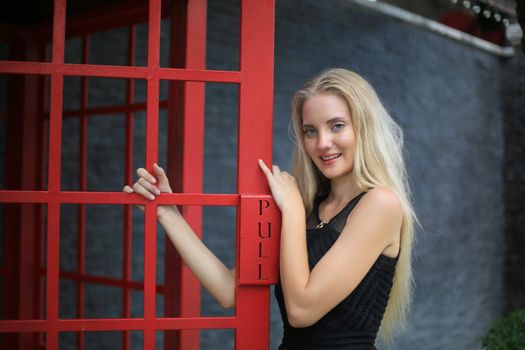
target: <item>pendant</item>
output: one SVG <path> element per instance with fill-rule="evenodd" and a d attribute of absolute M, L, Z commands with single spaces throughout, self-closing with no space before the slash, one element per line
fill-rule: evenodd
<path fill-rule="evenodd" d="M 316 229 L 320 229 L 324 227 L 325 223 L 322 221 L 314 228 Z"/>

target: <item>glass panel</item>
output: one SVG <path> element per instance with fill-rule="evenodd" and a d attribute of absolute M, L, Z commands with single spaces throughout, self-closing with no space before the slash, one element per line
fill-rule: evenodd
<path fill-rule="evenodd" d="M 238 98 L 239 92 L 238 85 L 234 84 L 228 84 L 206 83 L 205 123 L 204 166 L 204 193 L 236 193 L 237 187 L 237 156 L 238 134 Z M 221 177 L 216 175 L 221 173 Z"/>
<path fill-rule="evenodd" d="M 110 191 L 121 192 L 124 184 L 125 140 L 125 115 L 121 114 L 112 114 L 93 117 L 88 118 L 87 137 L 87 187 L 88 191 Z"/>
<path fill-rule="evenodd" d="M 235 333 L 233 329 L 205 329 L 200 331 L 201 346 L 200 349 L 203 350 L 214 350 L 219 348 L 222 350 L 234 349 L 235 347 L 234 335 Z"/>
<path fill-rule="evenodd" d="M 212 0 L 207 2 L 206 35 L 206 69 L 213 70 L 239 70 L 240 17 L 240 0 Z M 184 68 L 182 59 L 180 64 L 170 64 L 170 44 L 177 41 L 177 38 L 171 38 L 171 18 L 168 16 L 163 19 L 161 23 L 161 42 L 160 59 L 161 67 Z"/>
<path fill-rule="evenodd" d="M 66 38 L 65 42 L 64 63 L 72 63 L 79 64 L 83 63 L 82 60 L 82 37 L 79 36 L 71 38 Z"/>
<path fill-rule="evenodd" d="M 106 31 L 91 33 L 89 39 L 89 64 L 106 65 L 118 65 L 122 66 L 128 64 L 127 45 L 128 28 L 119 28 Z M 146 50 L 147 50 L 147 46 L 140 48 Z"/>
<path fill-rule="evenodd" d="M 85 301 L 84 305 L 85 309 L 85 318 L 118 318 L 122 317 L 122 291 L 120 288 L 90 283 L 86 283 L 85 288 Z"/>
<path fill-rule="evenodd" d="M 207 4 L 207 29 L 206 58 L 206 68 L 212 70 L 239 70 L 239 58 L 240 52 L 239 48 L 240 38 L 240 0 L 210 0 Z"/>

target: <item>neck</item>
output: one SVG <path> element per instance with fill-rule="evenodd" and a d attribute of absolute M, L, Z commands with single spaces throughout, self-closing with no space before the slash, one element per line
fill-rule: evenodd
<path fill-rule="evenodd" d="M 328 201 L 338 203 L 349 202 L 353 198 L 358 195 L 361 191 L 353 180 L 353 178 L 350 173 L 349 175 L 342 178 L 338 178 L 330 180 L 330 192 L 328 196 Z"/>

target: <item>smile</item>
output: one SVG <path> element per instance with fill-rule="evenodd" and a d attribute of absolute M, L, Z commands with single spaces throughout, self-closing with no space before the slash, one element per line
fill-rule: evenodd
<path fill-rule="evenodd" d="M 340 154 L 333 154 L 335 155 L 325 156 L 320 156 L 321 160 L 326 161 L 328 161 L 336 159 L 340 157 L 342 155 Z"/>

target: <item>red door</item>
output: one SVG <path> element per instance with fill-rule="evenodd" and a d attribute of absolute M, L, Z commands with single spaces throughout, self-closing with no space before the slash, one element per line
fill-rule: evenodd
<path fill-rule="evenodd" d="M 160 4 L 160 0 L 150 0 L 148 5 L 135 5 L 117 12 L 99 14 L 104 21 L 87 18 L 67 24 L 67 36 L 81 36 L 83 56 L 81 64 L 64 63 L 64 47 L 66 35 L 66 0 L 54 0 L 52 35 L 38 27 L 25 35 L 26 48 L 41 48 L 40 53 L 22 49 L 24 59 L 0 61 L 0 73 L 16 77 L 14 99 L 8 101 L 7 111 L 0 113 L 15 136 L 6 138 L 7 151 L 17 149 L 20 143 L 24 146 L 18 163 L 8 154 L 6 158 L 6 183 L 21 178 L 22 182 L 0 191 L 0 202 L 4 209 L 4 259 L 1 271 L 4 314 L 0 323 L 0 349 L 59 349 L 59 334 L 66 332 L 76 332 L 78 349 L 84 349 L 84 332 L 121 331 L 123 349 L 130 348 L 130 332 L 143 332 L 143 349 L 155 349 L 156 331 L 165 331 L 165 348 L 199 349 L 199 329 L 234 329 L 236 349 L 269 349 L 269 285 L 276 282 L 278 273 L 279 213 L 268 193 L 266 182 L 256 163 L 259 158 L 271 163 L 273 91 L 274 0 L 241 0 L 240 70 L 236 71 L 206 70 L 205 63 L 206 24 L 206 0 L 191 0 Z M 126 150 L 124 183 L 131 183 L 133 178 L 133 115 L 142 108 L 146 113 L 146 167 L 150 169 L 158 159 L 159 109 L 167 109 L 169 136 L 168 173 L 173 174 L 174 194 L 160 196 L 156 201 L 150 202 L 118 192 L 91 192 L 86 190 L 87 118 L 98 113 L 87 106 L 90 76 L 127 79 L 127 99 L 125 105 L 109 108 L 126 114 Z M 196 232 L 201 234 L 202 206 L 237 206 L 237 235 L 236 264 L 237 278 L 235 315 L 226 317 L 200 317 L 200 285 L 180 261 L 176 252 L 167 247 L 164 286 L 156 283 L 156 207 L 160 204 L 188 205 L 185 216 Z M 230 194 L 203 194 L 204 82 L 221 82 L 239 84 L 239 105 L 237 167 L 237 192 Z M 84 269 L 86 216 L 84 207 L 89 204 L 126 205 L 123 216 L 122 279 L 118 280 L 87 275 Z M 73 112 L 80 120 L 80 160 L 79 191 L 62 191 L 61 185 L 62 124 L 66 114 L 63 110 L 64 77 L 82 77 L 82 101 L 79 111 Z M 126 26 L 128 30 L 128 57 L 126 66 L 107 66 L 88 64 L 89 34 L 101 26 Z M 84 286 L 86 281 L 119 287 L 122 293 L 122 318 L 84 318 Z M 76 273 L 60 271 L 59 259 L 61 207 L 68 204 L 78 204 L 78 263 Z M 131 282 L 131 204 L 145 204 L 144 223 L 144 284 Z M 74 281 L 77 292 L 77 319 L 60 319 L 59 314 L 59 283 L 62 277 Z M 161 13 L 171 15 L 172 30 L 171 65 L 185 68 L 165 68 L 160 66 L 160 31 Z M 135 23 L 144 20 L 148 23 L 147 66 L 135 67 Z M 131 318 L 131 291 L 138 288 L 144 292 L 143 317 Z M 147 104 L 141 105 L 132 100 L 135 79 L 145 80 L 147 87 Z M 160 80 L 179 81 L 185 84 L 170 83 L 168 101 L 159 101 Z M 165 318 L 156 315 L 156 296 L 159 292 L 165 296 Z M 36 62 L 38 57 L 45 57 L 44 44 L 51 39 L 50 61 Z M 29 108 L 26 100 L 43 101 Z M 9 37 L 9 29 L 0 38 Z M 48 93 L 49 105 L 44 102 Z"/>

